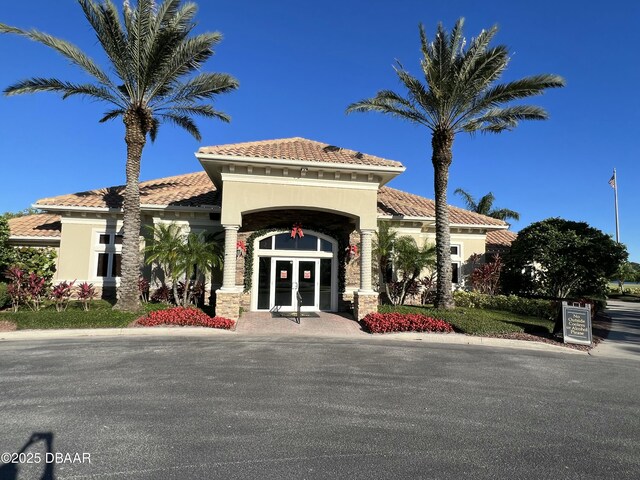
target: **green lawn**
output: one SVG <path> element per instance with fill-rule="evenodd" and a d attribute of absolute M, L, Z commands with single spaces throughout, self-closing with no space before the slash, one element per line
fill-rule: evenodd
<path fill-rule="evenodd" d="M 89 312 L 84 311 L 79 303 L 71 302 L 67 310 L 63 312 L 57 312 L 54 306 L 48 306 L 38 312 L 34 312 L 25 307 L 21 308 L 19 312 L 0 312 L 0 321 L 4 320 L 15 323 L 18 330 L 31 329 L 54 329 L 77 328 L 100 328 L 125 327 L 134 320 L 149 311 L 167 308 L 165 304 L 145 304 L 141 313 L 126 313 L 112 310 L 112 306 L 109 302 L 102 300 L 92 302 Z"/>
<path fill-rule="evenodd" d="M 514 332 L 546 335 L 553 332 L 554 322 L 550 320 L 502 311 L 458 307 L 452 310 L 441 310 L 429 307 L 413 306 L 381 306 L 377 309 L 383 313 L 397 312 L 402 313 L 418 313 L 449 322 L 457 332 L 473 335 L 486 335 L 510 333 Z"/>

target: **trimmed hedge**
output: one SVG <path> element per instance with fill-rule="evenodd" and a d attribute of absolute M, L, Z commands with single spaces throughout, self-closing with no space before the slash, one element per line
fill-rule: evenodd
<path fill-rule="evenodd" d="M 514 295 L 489 295 L 476 292 L 456 291 L 454 294 L 455 305 L 460 307 L 499 310 L 525 315 L 548 319 L 555 319 L 557 311 L 556 302 L 542 299 L 533 299 L 521 297 Z"/>
<path fill-rule="evenodd" d="M 202 311 L 196 308 L 190 307 L 175 307 L 169 309 L 149 312 L 149 314 L 136 320 L 135 324 L 141 326 L 177 325 L 182 326 L 197 326 L 226 329 L 231 329 L 235 323 L 233 320 L 221 317 L 210 317 Z"/>
<path fill-rule="evenodd" d="M 370 313 L 361 320 L 362 327 L 370 333 L 403 332 L 453 332 L 452 326 L 445 321 L 419 314 L 385 313 Z"/>

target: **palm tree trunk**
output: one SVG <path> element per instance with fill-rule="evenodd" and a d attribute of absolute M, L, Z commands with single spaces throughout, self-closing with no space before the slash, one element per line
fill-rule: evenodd
<path fill-rule="evenodd" d="M 447 200 L 448 172 L 452 159 L 452 146 L 454 137 L 453 132 L 445 130 L 435 130 L 432 137 L 432 161 L 434 168 L 434 183 L 436 218 L 436 232 L 437 288 L 435 304 L 436 308 L 450 309 L 454 307 L 452 291 L 452 278 L 450 244 L 450 229 Z"/>
<path fill-rule="evenodd" d="M 114 308 L 118 310 L 133 312 L 140 308 L 138 281 L 140 273 L 140 233 L 141 225 L 139 179 L 142 151 L 146 142 L 146 136 L 143 127 L 143 120 L 135 110 L 130 110 L 125 113 L 123 120 L 126 128 L 125 139 L 127 146 L 126 177 L 126 184 L 124 192 L 123 213 L 123 237 L 121 263 L 121 272 L 120 285 L 118 289 L 118 300 Z"/>

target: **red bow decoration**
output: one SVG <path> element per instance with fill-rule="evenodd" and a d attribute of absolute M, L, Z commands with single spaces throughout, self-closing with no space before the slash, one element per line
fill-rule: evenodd
<path fill-rule="evenodd" d="M 244 241 L 240 240 L 238 240 L 236 246 L 237 252 L 237 256 L 241 257 L 245 255 L 246 253 L 246 245 Z"/>
<path fill-rule="evenodd" d="M 347 256 L 348 260 L 350 260 L 354 258 L 358 255 L 358 246 L 354 244 L 353 244 L 351 245 L 350 245 L 346 248 L 347 252 Z"/>
<path fill-rule="evenodd" d="M 295 223 L 292 228 L 291 233 L 291 238 L 296 238 L 297 235 L 301 238 L 305 236 L 304 235 L 301 224 L 299 223 Z"/>

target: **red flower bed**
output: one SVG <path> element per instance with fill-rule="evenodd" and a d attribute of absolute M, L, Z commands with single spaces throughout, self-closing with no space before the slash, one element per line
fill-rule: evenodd
<path fill-rule="evenodd" d="M 452 332 L 453 328 L 450 324 L 444 321 L 423 315 L 417 314 L 385 313 L 372 313 L 364 317 L 361 322 L 365 330 L 371 333 L 400 332 Z"/>
<path fill-rule="evenodd" d="M 200 326 L 214 328 L 231 329 L 235 323 L 233 320 L 221 317 L 210 317 L 200 310 L 196 308 L 188 307 L 176 307 L 164 310 L 152 311 L 146 316 L 138 318 L 134 324 L 144 326 L 172 325 L 187 326 Z"/>

